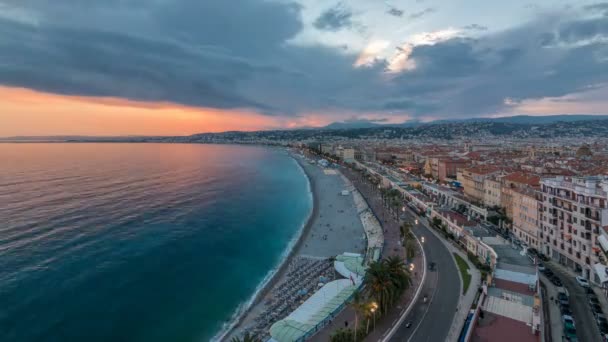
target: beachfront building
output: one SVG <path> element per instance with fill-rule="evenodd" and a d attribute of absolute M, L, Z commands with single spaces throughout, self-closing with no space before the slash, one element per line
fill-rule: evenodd
<path fill-rule="evenodd" d="M 331 319 L 340 312 L 357 289 L 357 285 L 349 279 L 338 279 L 324 285 L 289 315 L 273 324 L 270 329 L 270 338 L 267 342 L 289 342 L 304 341 L 313 335 L 330 322 Z"/>
<path fill-rule="evenodd" d="M 540 230 L 538 226 L 538 207 L 539 205 L 538 198 L 540 194 L 536 191 L 530 188 L 522 188 L 520 189 L 512 189 L 512 202 L 513 222 L 512 226 L 515 237 L 526 244 L 530 247 L 540 250 Z"/>
<path fill-rule="evenodd" d="M 595 280 L 594 271 L 596 264 L 605 265 L 607 260 L 604 252 L 608 251 L 607 228 L 608 230 L 608 180 L 605 176 L 587 177 L 558 177 L 541 180 L 542 202 L 540 209 L 540 225 L 542 226 L 543 252 L 555 260 L 581 274 L 588 279 Z"/>
<path fill-rule="evenodd" d="M 541 296 L 536 269 L 530 258 L 501 237 L 483 237 L 482 240 L 494 250 L 498 256 L 498 260 L 489 284 L 483 284 L 483 292 L 475 315 L 472 334 L 472 340 L 506 342 L 514 341 L 523 342 L 540 342 L 540 332 L 542 321 Z M 483 310 L 483 315 L 478 314 Z"/>
<path fill-rule="evenodd" d="M 501 169 L 492 165 L 481 165 L 470 168 L 461 170 L 461 171 L 457 176 L 464 189 L 465 196 L 470 200 L 476 203 L 483 203 L 485 196 L 484 180 L 492 176 L 500 174 Z"/>
<path fill-rule="evenodd" d="M 524 189 L 528 188 L 539 189 L 540 176 L 525 172 L 517 171 L 501 177 L 501 207 L 505 209 L 505 214 L 509 219 L 513 220 L 513 197 L 517 194 L 513 194 L 519 189 Z"/>
<path fill-rule="evenodd" d="M 499 178 L 493 177 L 489 177 L 484 179 L 484 195 L 483 204 L 487 207 L 500 207 L 501 203 L 501 187 L 502 185 Z"/>

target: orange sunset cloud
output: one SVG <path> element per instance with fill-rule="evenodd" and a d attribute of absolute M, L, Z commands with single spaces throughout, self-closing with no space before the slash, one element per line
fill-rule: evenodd
<path fill-rule="evenodd" d="M 0 86 L 0 136 L 33 135 L 183 135 L 204 132 L 215 132 L 231 130 L 256 130 L 287 127 L 297 124 L 285 118 L 269 116 L 246 110 L 228 110 L 191 107 L 165 102 L 151 102 L 135 101 L 118 98 L 94 97 L 59 95 L 18 88 Z"/>

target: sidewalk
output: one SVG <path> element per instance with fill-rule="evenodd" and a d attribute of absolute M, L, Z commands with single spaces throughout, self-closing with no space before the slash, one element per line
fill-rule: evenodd
<path fill-rule="evenodd" d="M 405 250 L 400 242 L 400 220 L 391 214 L 382 202 L 376 188 L 365 182 L 350 171 L 346 169 L 341 172 L 352 184 L 366 201 L 368 206 L 377 218 L 384 230 L 384 247 L 382 253 L 383 258 L 388 256 L 395 255 L 405 259 Z M 394 307 L 385 315 L 377 319 L 375 323 L 375 330 L 370 326 L 371 333 L 365 338 L 365 341 L 380 341 L 383 337 L 397 322 L 408 306 L 415 298 L 416 291 L 421 284 L 424 267 L 422 253 L 418 250 L 413 262 L 417 271 L 411 275 L 412 284 L 405 292 L 400 299 L 398 304 Z M 355 311 L 349 306 L 348 306 L 336 316 L 333 321 L 309 339 L 311 341 L 328 342 L 331 336 L 337 329 L 346 327 L 354 329 L 355 321 Z M 363 317 L 359 317 L 359 324 L 363 324 Z"/>
<path fill-rule="evenodd" d="M 608 314 L 608 299 L 606 296 L 598 286 L 591 282 L 590 281 L 590 286 L 594 291 L 599 300 L 602 311 L 606 314 Z M 561 273 L 574 279 L 575 277 L 581 275 L 576 273 L 570 269 L 564 266 L 553 260 L 551 260 L 550 263 L 551 267 L 559 269 Z"/>
<path fill-rule="evenodd" d="M 550 322 L 551 333 L 551 337 L 552 341 L 563 341 L 563 326 L 561 320 L 561 313 L 559 308 L 556 302 L 558 294 L 558 288 L 549 281 L 543 274 L 539 274 L 542 283 L 546 290 L 546 294 L 544 299 L 548 304 L 548 311 L 549 317 L 544 317 L 545 320 Z"/>
<path fill-rule="evenodd" d="M 447 341 L 458 341 L 460 334 L 477 294 L 478 290 L 481 285 L 481 273 L 468 259 L 467 255 L 465 253 L 448 241 L 431 226 L 426 218 L 421 219 L 421 221 L 435 236 L 439 238 L 451 253 L 456 253 L 464 259 L 469 266 L 469 274 L 471 274 L 471 281 L 466 293 L 460 296 L 457 313 L 455 314 L 453 322 L 447 337 Z M 463 280 L 459 270 L 459 275 L 461 282 L 461 286 L 463 286 Z"/>

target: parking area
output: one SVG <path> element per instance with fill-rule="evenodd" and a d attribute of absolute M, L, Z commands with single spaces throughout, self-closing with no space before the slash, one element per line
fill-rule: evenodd
<path fill-rule="evenodd" d="M 597 293 L 591 288 L 585 288 L 578 283 L 573 275 L 562 267 L 551 262 L 544 262 L 546 270 L 542 272 L 541 279 L 547 289 L 547 294 L 546 298 L 549 302 L 549 311 L 553 341 L 566 341 L 570 340 L 587 341 L 605 341 L 605 335 L 608 331 L 608 325 L 603 314 L 606 310 L 601 308 L 605 305 L 605 301 L 601 302 Z"/>

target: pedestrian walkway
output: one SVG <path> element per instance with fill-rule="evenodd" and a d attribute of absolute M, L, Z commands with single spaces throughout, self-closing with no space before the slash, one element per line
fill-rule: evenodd
<path fill-rule="evenodd" d="M 405 250 L 400 242 L 400 222 L 397 216 L 390 212 L 384 204 L 379 196 L 377 188 L 367 182 L 359 175 L 348 169 L 344 169 L 342 173 L 358 191 L 374 214 L 379 220 L 381 225 L 384 230 L 384 247 L 382 253 L 383 257 L 395 255 L 405 259 Z M 408 306 L 415 298 L 416 291 L 422 281 L 422 271 L 417 270 L 424 270 L 423 259 L 422 254 L 417 254 L 413 261 L 415 271 L 411 276 L 411 285 L 402 296 L 398 304 L 385 315 L 374 322 L 375 327 L 365 339 L 365 341 L 378 341 L 382 340 L 384 335 L 395 325 Z M 337 315 L 330 324 L 326 326 L 316 334 L 310 338 L 310 341 L 326 342 L 330 340 L 332 334 L 337 330 L 341 328 L 354 328 L 355 324 L 355 312 L 351 307 L 347 306 L 344 310 Z M 359 316 L 358 321 L 362 324 L 363 318 Z"/>
<path fill-rule="evenodd" d="M 459 337 L 471 307 L 477 295 L 478 290 L 481 285 L 481 273 L 468 259 L 467 255 L 465 253 L 448 241 L 433 228 L 431 228 L 427 220 L 423 218 L 421 222 L 426 225 L 433 234 L 441 240 L 448 250 L 452 253 L 456 253 L 464 259 L 469 266 L 469 273 L 472 277 L 469 287 L 464 295 L 460 295 L 458 307 L 451 327 L 447 337 L 447 341 L 457 341 Z M 461 290 L 463 285 L 463 281 L 462 276 L 459 271 L 461 283 Z"/>
<path fill-rule="evenodd" d="M 544 300 L 548 303 L 548 311 L 549 317 L 544 317 L 545 323 L 549 322 L 551 331 L 551 341 L 563 341 L 563 326 L 561 320 L 561 313 L 559 307 L 557 303 L 558 298 L 559 288 L 552 284 L 545 276 L 541 274 L 540 279 L 546 291 Z M 545 326 L 549 326 L 546 323 Z"/>

